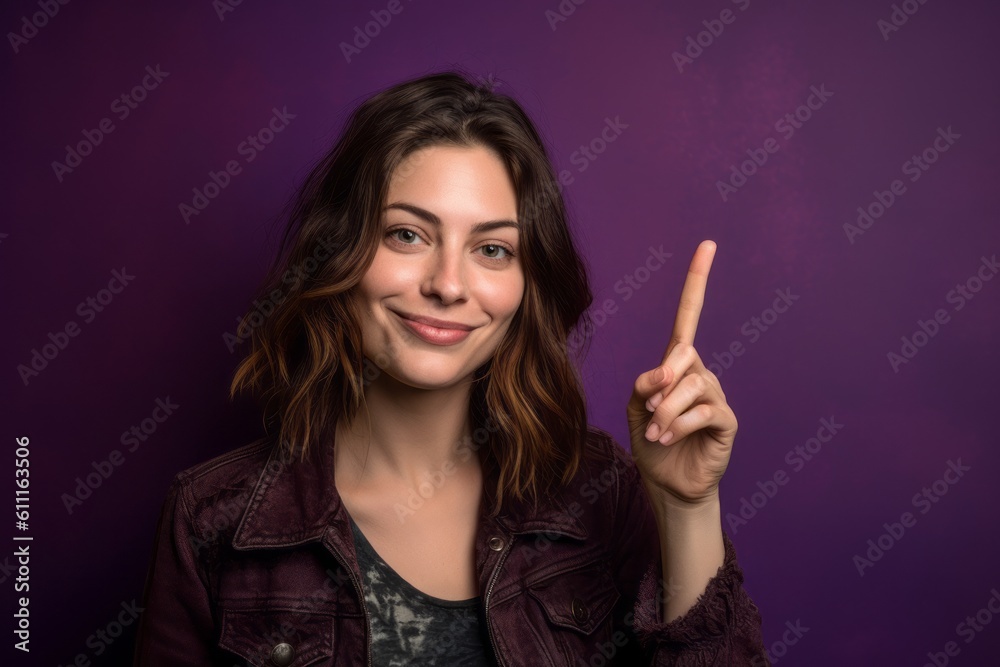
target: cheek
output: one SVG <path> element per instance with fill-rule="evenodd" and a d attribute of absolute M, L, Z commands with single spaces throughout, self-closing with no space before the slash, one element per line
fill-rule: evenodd
<path fill-rule="evenodd" d="M 406 263 L 394 262 L 390 254 L 380 248 L 360 284 L 360 290 L 366 299 L 378 298 L 381 294 L 397 292 L 401 286 L 412 284 L 415 279 L 413 267 L 408 267 Z"/>
<path fill-rule="evenodd" d="M 484 282 L 477 291 L 477 297 L 484 310 L 489 313 L 494 320 L 506 320 L 512 318 L 519 306 L 523 297 L 524 287 L 523 277 L 517 276 L 509 279 Z"/>

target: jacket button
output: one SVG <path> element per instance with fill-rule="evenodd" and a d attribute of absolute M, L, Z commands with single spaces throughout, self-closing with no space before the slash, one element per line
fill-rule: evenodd
<path fill-rule="evenodd" d="M 573 598 L 571 606 L 573 616 L 578 623 L 582 623 L 585 622 L 588 616 L 588 611 L 586 606 L 580 598 Z"/>
<path fill-rule="evenodd" d="M 497 537 L 491 537 L 488 543 L 489 548 L 494 551 L 501 551 L 504 546 L 504 542 L 501 538 Z"/>
<path fill-rule="evenodd" d="M 286 667 L 292 663 L 294 656 L 294 649 L 290 644 L 283 642 L 274 646 L 270 655 L 270 659 L 275 667 Z"/>

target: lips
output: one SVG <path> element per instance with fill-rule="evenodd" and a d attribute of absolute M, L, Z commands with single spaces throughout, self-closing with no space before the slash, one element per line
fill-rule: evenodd
<path fill-rule="evenodd" d="M 419 316 L 404 314 L 391 310 L 408 329 L 425 342 L 436 345 L 451 345 L 465 340 L 474 328 L 468 325 Z M 427 322 L 439 323 L 438 327 Z M 411 319 L 413 316 L 420 319 Z"/>
<path fill-rule="evenodd" d="M 411 321 L 421 323 L 439 329 L 450 329 L 470 331 L 477 327 L 460 323 L 443 320 L 431 317 L 423 316 L 407 313 L 400 311 L 393 311 L 402 318 Z"/>

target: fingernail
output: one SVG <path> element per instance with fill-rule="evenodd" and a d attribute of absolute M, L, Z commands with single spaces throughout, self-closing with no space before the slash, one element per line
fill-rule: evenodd
<path fill-rule="evenodd" d="M 647 400 L 647 408 L 650 412 L 654 411 L 657 407 L 663 400 L 663 396 L 662 392 L 658 392 Z"/>
<path fill-rule="evenodd" d="M 673 433 L 671 431 L 667 431 L 659 440 L 660 444 L 665 445 L 670 442 L 673 437 Z"/>
<path fill-rule="evenodd" d="M 659 426 L 655 422 L 651 422 L 646 432 L 645 436 L 647 440 L 651 441 L 655 441 L 657 436 L 659 432 Z"/>
<path fill-rule="evenodd" d="M 657 383 L 661 381 L 664 376 L 664 372 L 662 366 L 655 369 L 652 375 L 652 382 Z"/>

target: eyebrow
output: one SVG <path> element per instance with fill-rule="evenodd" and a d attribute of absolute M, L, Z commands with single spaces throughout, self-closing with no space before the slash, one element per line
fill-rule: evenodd
<path fill-rule="evenodd" d="M 442 223 L 439 217 L 433 213 L 427 210 L 405 202 L 396 202 L 386 206 L 384 210 L 396 208 L 407 211 L 433 225 L 440 227 Z M 472 227 L 472 233 L 488 232 L 498 228 L 511 227 L 519 231 L 520 227 L 516 221 L 505 219 L 500 219 L 476 223 Z"/>

